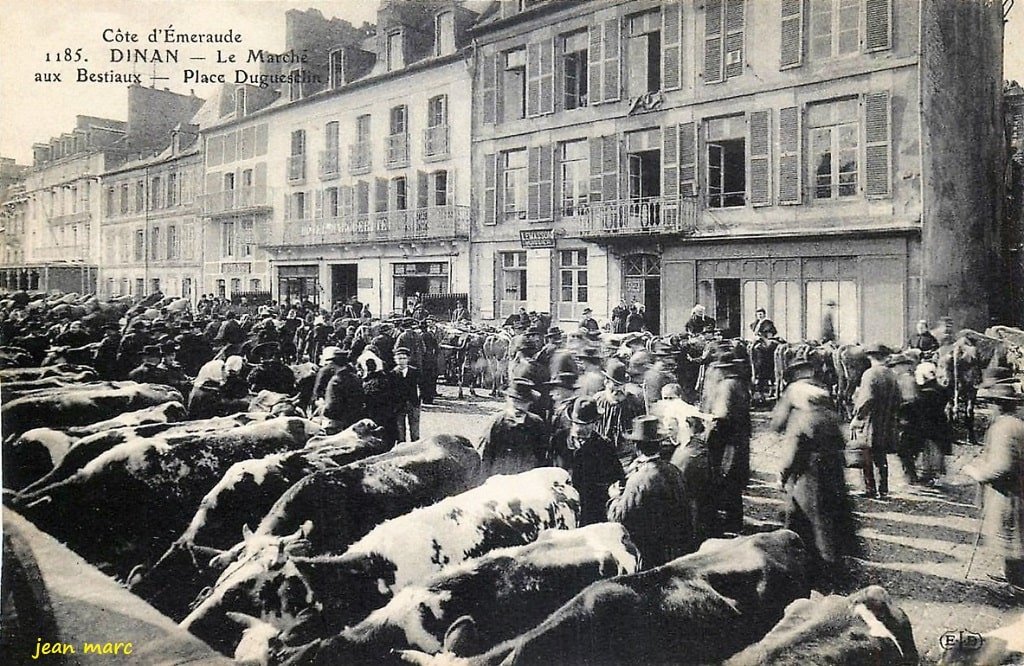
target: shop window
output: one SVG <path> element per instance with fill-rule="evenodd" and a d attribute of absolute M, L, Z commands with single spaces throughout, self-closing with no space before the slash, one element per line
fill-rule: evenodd
<path fill-rule="evenodd" d="M 806 330 L 809 338 L 821 340 L 826 315 L 830 316 L 837 341 L 844 344 L 856 342 L 859 335 L 858 298 L 856 282 L 852 281 L 820 281 L 810 280 L 805 282 Z M 828 302 L 834 302 L 835 306 L 829 306 Z"/>
<path fill-rule="evenodd" d="M 501 310 L 502 316 L 506 316 L 514 312 L 525 303 L 527 296 L 527 284 L 526 251 L 514 251 L 500 253 L 501 266 L 499 291 L 502 303 Z"/>
<path fill-rule="evenodd" d="M 582 317 L 582 311 L 587 305 L 589 297 L 588 258 L 586 249 L 559 250 L 559 287 L 560 293 L 559 318 L 573 320 Z"/>
<path fill-rule="evenodd" d="M 788 341 L 798 341 L 803 339 L 801 311 L 801 292 L 799 283 L 795 281 L 776 281 L 773 285 L 772 304 L 768 312 L 768 317 L 772 319 L 781 337 Z"/>

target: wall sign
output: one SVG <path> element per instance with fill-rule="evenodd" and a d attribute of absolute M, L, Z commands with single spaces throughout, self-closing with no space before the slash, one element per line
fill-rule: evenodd
<path fill-rule="evenodd" d="M 555 247 L 554 229 L 532 229 L 530 230 L 524 230 L 520 231 L 521 244 L 524 249 L 542 249 Z"/>

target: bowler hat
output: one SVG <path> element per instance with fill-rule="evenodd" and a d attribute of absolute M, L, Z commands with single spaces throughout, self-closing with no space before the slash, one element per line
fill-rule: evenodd
<path fill-rule="evenodd" d="M 554 379 L 544 384 L 546 386 L 555 387 L 559 387 L 571 390 L 575 389 L 578 378 L 577 374 L 573 372 L 559 372 Z"/>
<path fill-rule="evenodd" d="M 628 373 L 626 367 L 622 362 L 615 359 L 611 359 L 604 369 L 603 374 L 606 378 L 619 385 L 624 384 L 629 381 Z"/>
<path fill-rule="evenodd" d="M 411 351 L 408 347 L 404 346 L 399 346 L 393 350 L 393 356 L 403 355 L 406 356 L 411 356 Z"/>
<path fill-rule="evenodd" d="M 249 353 L 250 360 L 257 361 L 265 359 L 279 353 L 280 349 L 280 345 L 276 342 L 271 341 L 262 343 L 252 348 Z"/>
<path fill-rule="evenodd" d="M 161 356 L 161 349 L 159 345 L 145 345 L 142 350 L 142 356 Z"/>
<path fill-rule="evenodd" d="M 622 436 L 632 441 L 659 441 L 665 439 L 669 433 L 662 428 L 660 419 L 656 416 L 647 415 L 634 418 L 632 426 L 632 431 Z"/>
<path fill-rule="evenodd" d="M 321 365 L 323 365 L 331 362 L 337 358 L 344 356 L 344 354 L 339 346 L 328 346 L 322 349 L 319 361 Z"/>
<path fill-rule="evenodd" d="M 599 420 L 599 415 L 597 405 L 594 400 L 588 397 L 581 397 L 575 401 L 570 418 L 573 423 L 586 424 L 594 423 Z"/>
<path fill-rule="evenodd" d="M 892 351 L 885 345 L 880 343 L 873 343 L 875 344 L 866 345 L 863 350 L 863 354 L 870 356 L 888 356 Z"/>
<path fill-rule="evenodd" d="M 532 402 L 538 398 L 540 394 L 534 387 L 534 382 L 523 378 L 516 378 L 511 383 L 509 387 L 505 390 L 505 395 L 514 399 L 519 400 Z"/>
<path fill-rule="evenodd" d="M 562 337 L 563 333 L 561 329 L 557 326 L 549 327 L 546 333 L 546 337 Z"/>
<path fill-rule="evenodd" d="M 916 362 L 908 355 L 900 353 L 894 355 L 888 360 L 887 365 L 890 367 L 895 367 L 901 365 L 916 365 Z"/>

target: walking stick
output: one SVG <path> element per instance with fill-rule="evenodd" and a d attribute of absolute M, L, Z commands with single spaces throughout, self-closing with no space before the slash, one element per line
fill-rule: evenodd
<path fill-rule="evenodd" d="M 980 542 L 983 524 L 983 519 L 979 516 L 978 523 L 978 528 L 976 532 L 972 551 L 964 577 L 964 581 L 968 580 L 969 576 Z"/>

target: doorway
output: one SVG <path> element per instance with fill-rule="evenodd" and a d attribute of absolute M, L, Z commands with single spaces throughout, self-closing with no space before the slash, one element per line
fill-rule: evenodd
<path fill-rule="evenodd" d="M 644 319 L 648 330 L 655 334 L 660 334 L 661 310 L 661 290 L 660 257 L 652 254 L 637 254 L 624 257 L 624 297 L 628 304 L 639 303 L 644 306 Z"/>
<path fill-rule="evenodd" d="M 713 279 L 714 288 L 715 314 L 716 325 L 728 339 L 741 337 L 742 318 L 741 303 L 741 292 L 740 279 L 736 278 Z"/>
<path fill-rule="evenodd" d="M 358 268 L 356 264 L 336 264 L 331 266 L 332 305 L 340 303 L 344 304 L 348 302 L 350 298 L 357 295 L 357 282 Z"/>

